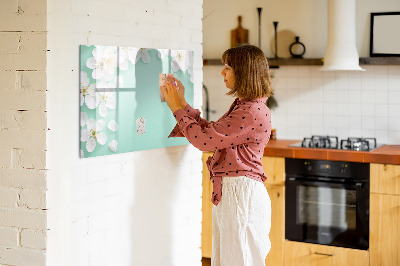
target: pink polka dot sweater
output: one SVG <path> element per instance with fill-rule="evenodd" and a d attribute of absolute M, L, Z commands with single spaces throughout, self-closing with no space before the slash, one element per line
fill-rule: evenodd
<path fill-rule="evenodd" d="M 264 149 L 270 139 L 271 121 L 270 111 L 266 105 L 267 97 L 263 98 L 235 100 L 228 111 L 217 122 L 209 122 L 200 117 L 200 111 L 187 105 L 184 110 L 180 109 L 174 112 L 174 116 L 178 123 L 172 131 L 169 137 L 186 137 L 191 144 L 202 151 L 214 151 L 214 155 L 208 158 L 207 163 L 213 185 L 213 193 L 211 201 L 214 205 L 218 205 L 222 197 L 221 181 L 224 176 L 245 176 L 263 182 L 267 179 L 261 163 L 263 155 Z"/>

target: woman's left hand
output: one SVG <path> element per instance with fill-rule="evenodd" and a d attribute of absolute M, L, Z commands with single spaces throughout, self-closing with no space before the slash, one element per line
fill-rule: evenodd
<path fill-rule="evenodd" d="M 169 108 L 171 109 L 172 113 L 179 109 L 185 108 L 181 106 L 180 102 L 180 98 L 178 94 L 176 81 L 167 78 L 166 83 L 165 81 L 164 86 L 160 86 L 161 89 L 164 95 L 165 100 Z"/>

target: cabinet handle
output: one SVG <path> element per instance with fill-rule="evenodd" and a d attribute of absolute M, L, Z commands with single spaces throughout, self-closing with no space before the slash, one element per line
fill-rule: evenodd
<path fill-rule="evenodd" d="M 334 254 L 330 254 L 324 253 L 314 252 L 314 254 L 318 255 L 331 256 L 332 256 L 332 257 L 336 255 Z"/>

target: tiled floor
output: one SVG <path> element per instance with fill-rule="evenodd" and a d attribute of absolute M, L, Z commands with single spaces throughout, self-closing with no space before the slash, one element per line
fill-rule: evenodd
<path fill-rule="evenodd" d="M 211 259 L 209 258 L 204 258 L 203 256 L 202 261 L 202 266 L 211 266 Z"/>

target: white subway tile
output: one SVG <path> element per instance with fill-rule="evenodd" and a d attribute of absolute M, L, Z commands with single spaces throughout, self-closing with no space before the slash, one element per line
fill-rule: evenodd
<path fill-rule="evenodd" d="M 374 130 L 370 129 L 362 129 L 362 133 L 361 137 L 368 138 L 372 138 L 376 136 L 373 134 L 375 134 Z"/>
<path fill-rule="evenodd" d="M 360 90 L 349 90 L 348 93 L 348 97 L 349 103 L 361 103 L 362 101 L 362 91 Z"/>
<path fill-rule="evenodd" d="M 286 85 L 288 89 L 297 90 L 295 89 L 299 88 L 298 77 L 287 77 L 286 80 Z"/>
<path fill-rule="evenodd" d="M 400 77 L 400 65 L 390 65 L 392 66 L 388 66 L 388 76 Z"/>
<path fill-rule="evenodd" d="M 344 115 L 337 115 L 336 118 L 336 127 L 339 129 L 348 129 L 349 125 L 349 121 L 348 116 Z"/>
<path fill-rule="evenodd" d="M 391 91 L 398 91 L 400 88 L 400 74 L 396 75 L 398 76 L 389 76 L 388 81 L 388 90 Z"/>
<path fill-rule="evenodd" d="M 336 136 L 339 138 L 339 142 L 338 144 L 340 147 L 340 140 L 343 139 L 347 139 L 349 136 L 349 129 L 347 128 L 337 128 L 336 132 Z"/>
<path fill-rule="evenodd" d="M 298 77 L 298 67 L 296 66 L 286 66 L 285 69 L 286 70 L 285 77 Z"/>
<path fill-rule="evenodd" d="M 376 91 L 375 89 L 374 98 L 374 102 L 377 104 L 387 104 L 388 102 L 388 92 L 386 91 Z"/>
<path fill-rule="evenodd" d="M 389 127 L 389 118 L 387 117 L 375 117 L 375 123 L 374 125 L 376 130 L 387 131 L 388 131 Z"/>
<path fill-rule="evenodd" d="M 304 67 L 299 67 L 297 73 L 298 77 L 303 79 L 305 80 L 309 80 L 309 79 L 311 75 L 312 69 L 310 67 L 306 66 Z"/>
<path fill-rule="evenodd" d="M 335 115 L 336 113 L 336 104 L 334 103 L 325 103 L 323 106 L 323 112 L 324 116 L 331 115 Z"/>
<path fill-rule="evenodd" d="M 374 88 L 375 92 L 380 91 L 387 91 L 388 87 L 388 79 L 386 78 L 375 78 L 374 81 Z"/>
<path fill-rule="evenodd" d="M 336 119 L 338 118 L 334 115 L 324 115 L 323 120 L 323 128 L 327 133 L 324 134 L 331 134 L 333 133 L 329 133 L 329 130 L 335 129 L 336 123 Z"/>
<path fill-rule="evenodd" d="M 386 107 L 388 107 L 388 116 L 391 117 L 400 117 L 400 104 L 390 104 Z"/>
<path fill-rule="evenodd" d="M 375 65 L 374 68 L 374 77 L 375 79 L 380 78 L 387 79 L 388 70 L 388 66 L 386 65 Z"/>
<path fill-rule="evenodd" d="M 400 117 L 389 117 L 389 130 L 392 131 L 400 131 Z"/>
<path fill-rule="evenodd" d="M 389 136 L 388 132 L 390 132 L 386 129 L 384 130 L 379 129 L 375 129 L 375 136 L 377 140 L 378 145 L 381 144 L 387 144 L 389 141 Z"/>
<path fill-rule="evenodd" d="M 383 104 L 375 104 L 374 109 L 375 113 L 375 117 L 388 117 L 390 106 L 391 105 Z"/>
<path fill-rule="evenodd" d="M 336 103 L 336 114 L 339 116 L 348 116 L 349 114 L 349 104 L 343 103 Z"/>
<path fill-rule="evenodd" d="M 337 90 L 347 90 L 349 86 L 348 72 L 341 71 L 340 73 L 339 71 L 336 77 L 336 83 L 335 85 Z"/>
<path fill-rule="evenodd" d="M 394 131 L 395 130 L 391 130 L 390 132 L 389 130 L 389 138 L 388 143 L 399 145 L 400 143 L 400 130 Z"/>
<path fill-rule="evenodd" d="M 321 91 L 322 93 L 323 83 L 324 85 L 323 77 L 311 77 L 310 83 L 310 87 L 315 91 Z"/>
<path fill-rule="evenodd" d="M 375 127 L 375 119 L 374 121 L 373 117 L 367 116 L 363 116 L 361 119 L 362 127 L 363 131 L 365 129 L 369 130 L 373 130 Z"/>
<path fill-rule="evenodd" d="M 350 115 L 348 119 L 349 123 L 349 129 L 361 129 L 362 127 L 362 121 L 360 116 L 358 116 Z"/>
<path fill-rule="evenodd" d="M 388 103 L 390 104 L 399 105 L 400 103 L 400 90 L 396 91 L 390 91 L 389 89 L 388 94 Z"/>
<path fill-rule="evenodd" d="M 372 90 L 365 90 L 363 89 L 361 94 L 362 102 L 363 104 L 367 104 L 374 103 L 374 91 Z"/>
<path fill-rule="evenodd" d="M 336 101 L 336 93 L 335 88 L 333 88 L 330 86 L 324 86 L 323 95 L 323 102 L 326 103 L 335 103 Z"/>
<path fill-rule="evenodd" d="M 362 136 L 362 129 L 360 128 L 354 128 L 350 127 L 349 130 L 349 132 L 348 136 L 351 137 L 358 137 Z"/>
<path fill-rule="evenodd" d="M 336 75 L 334 72 L 336 71 L 320 71 L 323 73 L 323 77 L 326 78 L 335 78 L 335 74 Z"/>
<path fill-rule="evenodd" d="M 300 75 L 299 75 L 298 79 L 297 83 L 298 81 L 298 88 L 303 88 L 308 90 L 310 89 L 310 85 L 311 83 L 309 77 L 304 77 Z"/>
<path fill-rule="evenodd" d="M 374 105 L 372 104 L 362 104 L 362 116 L 365 117 L 367 116 L 370 117 L 374 116 Z"/>

